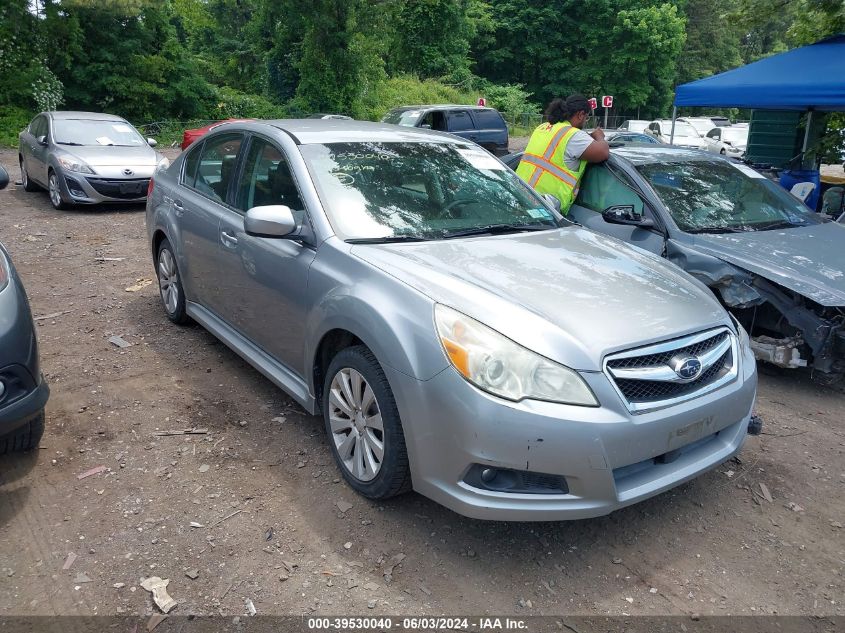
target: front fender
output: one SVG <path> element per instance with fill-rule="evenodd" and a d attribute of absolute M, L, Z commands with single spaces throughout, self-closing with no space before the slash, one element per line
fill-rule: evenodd
<path fill-rule="evenodd" d="M 433 321 L 433 302 L 425 296 L 397 283 L 388 288 L 357 285 L 354 296 L 342 290 L 327 295 L 313 309 L 308 319 L 306 366 L 313 368 L 318 360 L 317 355 L 321 341 L 332 330 L 345 330 L 359 338 L 374 354 L 380 363 L 406 375 L 421 380 L 428 380 L 447 367 L 449 363 L 439 343 Z M 311 393 L 316 393 L 313 371 L 308 373 Z"/>

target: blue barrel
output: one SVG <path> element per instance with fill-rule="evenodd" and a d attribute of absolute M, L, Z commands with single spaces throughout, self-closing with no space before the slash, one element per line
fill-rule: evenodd
<path fill-rule="evenodd" d="M 782 170 L 780 178 L 780 185 L 789 192 L 795 184 L 806 182 L 811 182 L 816 185 L 805 203 L 809 208 L 816 211 L 820 195 L 820 185 L 821 187 L 820 172 L 817 170 Z"/>

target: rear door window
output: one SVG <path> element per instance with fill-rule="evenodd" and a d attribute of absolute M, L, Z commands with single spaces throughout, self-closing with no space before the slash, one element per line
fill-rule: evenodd
<path fill-rule="evenodd" d="M 226 202 L 229 185 L 233 179 L 239 153 L 243 140 L 243 134 L 224 134 L 207 139 L 202 148 L 195 181 L 194 188 L 204 195 L 218 202 Z"/>
<path fill-rule="evenodd" d="M 455 110 L 449 112 L 448 119 L 448 127 L 450 132 L 466 131 L 475 129 L 473 122 L 467 110 Z"/>
<path fill-rule="evenodd" d="M 477 110 L 472 112 L 472 117 L 475 121 L 477 129 L 503 129 L 505 126 L 504 122 L 499 112 L 491 109 L 485 110 Z"/>

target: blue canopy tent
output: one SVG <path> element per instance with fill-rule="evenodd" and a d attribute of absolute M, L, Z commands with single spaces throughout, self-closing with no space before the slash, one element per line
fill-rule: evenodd
<path fill-rule="evenodd" d="M 845 34 L 838 34 L 809 45 L 766 58 L 750 64 L 706 78 L 678 86 L 675 93 L 671 143 L 674 135 L 674 123 L 678 107 L 692 106 L 733 107 L 753 109 L 809 111 L 812 118 L 812 111 L 845 111 Z M 807 140 L 805 135 L 804 151 Z"/>

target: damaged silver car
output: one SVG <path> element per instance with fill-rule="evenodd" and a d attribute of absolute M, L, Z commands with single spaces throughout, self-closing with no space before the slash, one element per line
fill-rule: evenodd
<path fill-rule="evenodd" d="M 786 368 L 812 367 L 814 377 L 829 385 L 843 380 L 845 364 L 845 227 L 813 212 L 772 181 L 747 166 L 704 153 L 676 148 L 639 146 L 614 149 L 607 163 L 590 167 L 569 217 L 588 227 L 616 237 L 666 258 L 709 286 L 751 335 L 751 345 L 758 359 Z"/>

